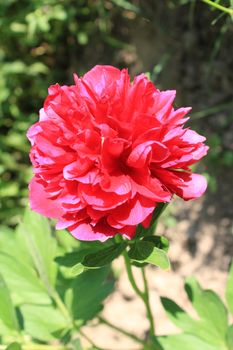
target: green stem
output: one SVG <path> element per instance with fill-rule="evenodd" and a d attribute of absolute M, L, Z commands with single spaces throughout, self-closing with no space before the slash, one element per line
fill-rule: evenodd
<path fill-rule="evenodd" d="M 225 7 L 217 3 L 210 0 L 200 0 L 203 2 L 222 11 L 232 16 L 233 14 L 233 9 Z"/>
<path fill-rule="evenodd" d="M 81 329 L 76 327 L 76 325 L 71 318 L 70 314 L 68 310 L 63 302 L 60 297 L 58 293 L 54 290 L 52 294 L 52 296 L 57 306 L 65 318 L 70 322 L 70 326 L 75 328 L 92 346 L 98 350 L 106 350 L 96 345 Z M 51 350 L 49 349 L 41 349 L 42 350 Z M 37 349 L 31 349 L 33 350 L 37 350 Z M 58 349 L 53 349 L 56 350 Z M 62 348 L 61 350 L 63 350 Z M 39 349 L 38 350 L 41 350 Z"/>
<path fill-rule="evenodd" d="M 82 336 L 84 338 L 89 342 L 91 346 L 95 348 L 97 350 L 106 350 L 108 349 L 104 349 L 98 346 L 93 342 L 91 338 L 88 337 L 90 336 L 88 336 L 80 329 L 79 328 L 79 332 Z"/>
<path fill-rule="evenodd" d="M 70 326 L 74 326 L 74 325 L 71 318 L 70 314 L 67 308 L 61 299 L 59 295 L 56 290 L 54 290 L 51 292 L 51 296 L 54 300 L 58 308 L 64 317 L 69 321 L 70 325 Z"/>
<path fill-rule="evenodd" d="M 35 344 L 32 344 L 28 345 L 24 345 L 22 346 L 23 350 L 67 350 L 67 347 L 66 347 L 59 345 L 45 345 Z"/>
<path fill-rule="evenodd" d="M 113 324 L 104 318 L 102 317 L 98 317 L 98 318 L 101 323 L 106 325 L 111 328 L 128 337 L 141 344 L 144 344 L 143 340 L 142 340 L 133 334 Z"/>
<path fill-rule="evenodd" d="M 146 276 L 145 269 L 146 268 L 142 267 L 142 273 L 145 290 L 144 293 L 145 304 L 147 312 L 147 316 L 150 323 L 150 334 L 153 338 L 154 334 L 155 336 L 154 331 L 155 328 L 154 321 L 150 305 L 149 295 L 149 291 L 148 284 Z"/>
<path fill-rule="evenodd" d="M 125 263 L 127 274 L 130 282 L 136 294 L 142 299 L 144 299 L 144 295 L 143 292 L 139 289 L 136 283 L 134 278 L 130 261 L 130 257 L 129 259 L 128 255 L 126 251 L 122 253 L 124 254 L 123 255 Z"/>
<path fill-rule="evenodd" d="M 53 298 L 56 303 L 57 306 L 65 318 L 69 320 L 72 328 L 72 325 L 82 336 L 84 338 L 89 342 L 91 346 L 95 348 L 97 350 L 108 350 L 101 347 L 100 347 L 93 342 L 92 339 L 87 336 L 80 328 L 76 326 L 75 322 L 72 320 L 69 312 L 65 305 L 61 299 L 59 295 L 55 290 L 52 295 Z M 49 350 L 51 349 L 37 349 L 39 350 Z M 56 350 L 60 350 L 60 349 L 53 349 Z M 36 349 L 32 349 L 33 350 L 38 350 Z M 30 349 L 28 349 L 28 350 L 32 350 Z M 61 350 L 64 350 L 62 348 Z M 26 348 L 25 350 L 27 350 Z"/>
<path fill-rule="evenodd" d="M 145 305 L 148 319 L 150 324 L 150 334 L 151 338 L 153 338 L 155 334 L 154 329 L 154 322 L 150 306 L 149 299 L 149 292 L 145 272 L 146 271 L 142 270 L 144 286 L 144 291 L 142 292 L 138 287 L 135 281 L 132 270 L 130 259 L 127 254 L 127 252 L 124 252 L 123 255 L 128 276 L 130 282 L 135 292 L 142 300 Z"/>

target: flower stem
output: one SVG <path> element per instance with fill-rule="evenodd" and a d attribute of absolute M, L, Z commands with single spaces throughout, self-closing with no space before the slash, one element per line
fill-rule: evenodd
<path fill-rule="evenodd" d="M 104 318 L 102 317 L 98 317 L 98 318 L 100 322 L 101 323 L 106 325 L 111 328 L 128 337 L 141 344 L 144 344 L 143 340 L 142 340 L 133 334 L 113 324 Z"/>
<path fill-rule="evenodd" d="M 148 285 L 144 269 L 142 269 L 143 280 L 144 284 L 144 291 L 141 291 L 138 287 L 135 281 L 132 270 L 130 259 L 127 254 L 127 252 L 124 252 L 123 255 L 128 276 L 130 282 L 135 292 L 141 299 L 145 305 L 148 319 L 150 324 L 150 335 L 152 339 L 155 335 L 154 328 L 154 322 L 150 306 L 149 299 L 149 294 Z"/>
<path fill-rule="evenodd" d="M 91 346 L 95 348 L 97 350 L 106 350 L 108 349 L 104 349 L 98 346 L 93 342 L 91 338 L 88 337 L 90 336 L 88 336 L 81 330 L 79 330 L 79 332 L 82 336 L 84 338 L 89 342 Z"/>
<path fill-rule="evenodd" d="M 210 0 L 201 0 L 205 3 L 222 11 L 232 16 L 233 14 L 233 9 L 231 8 L 225 7 L 221 5 L 216 2 L 214 2 Z"/>
<path fill-rule="evenodd" d="M 144 291 L 144 300 L 147 312 L 147 316 L 150 323 L 150 334 L 153 338 L 154 334 L 155 336 L 154 331 L 155 327 L 154 322 L 154 320 L 151 309 L 149 297 L 149 291 L 148 284 L 146 276 L 145 269 L 146 268 L 142 267 L 142 273 L 144 285 L 145 290 Z"/>
<path fill-rule="evenodd" d="M 51 294 L 51 295 L 58 308 L 62 314 L 69 322 L 71 327 L 74 326 L 72 319 L 68 310 L 65 304 L 64 304 L 56 290 L 52 290 L 54 291 Z"/>
<path fill-rule="evenodd" d="M 144 298 L 144 294 L 143 293 L 138 287 L 136 283 L 134 278 L 130 261 L 130 257 L 129 259 L 127 252 L 123 252 L 123 255 L 125 263 L 127 273 L 129 281 L 130 281 L 132 287 L 137 295 L 142 299 Z"/>

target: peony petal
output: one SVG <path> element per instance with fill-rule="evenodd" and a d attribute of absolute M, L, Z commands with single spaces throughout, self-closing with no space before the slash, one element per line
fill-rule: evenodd
<path fill-rule="evenodd" d="M 170 153 L 167 147 L 160 142 L 154 142 L 152 148 L 153 154 L 152 152 L 152 157 L 151 161 L 154 162 L 161 162 L 168 158 L 168 157 L 170 154 Z"/>
<path fill-rule="evenodd" d="M 180 108 L 176 110 L 171 112 L 169 116 L 169 123 L 172 123 L 174 125 L 183 125 L 189 118 L 182 119 L 185 115 L 189 113 L 192 109 L 191 107 L 187 107 L 185 108 Z"/>
<path fill-rule="evenodd" d="M 114 67 L 106 65 L 100 66 L 102 65 L 97 65 L 87 73 L 84 75 L 83 80 L 88 83 L 89 86 L 99 95 L 101 95 L 106 88 L 107 87 L 115 81 L 121 78 L 121 71 L 118 69 Z"/>
<path fill-rule="evenodd" d="M 188 200 L 199 198 L 205 191 L 207 187 L 207 182 L 204 176 L 197 174 L 188 173 L 179 171 L 170 171 L 160 169 L 156 171 L 156 174 L 160 179 L 171 191 L 175 193 L 183 199 Z"/>
<path fill-rule="evenodd" d="M 176 91 L 174 90 L 166 90 L 168 91 L 164 91 L 155 93 L 154 98 L 154 107 L 156 114 L 157 119 L 162 122 L 166 122 L 170 112 L 171 112 L 172 108 L 172 104 L 174 100 L 176 95 Z"/>
<path fill-rule="evenodd" d="M 63 215 L 63 211 L 60 202 L 57 200 L 50 200 L 42 185 L 38 183 L 36 177 L 33 177 L 29 185 L 29 193 L 30 205 L 31 209 L 39 213 L 40 214 L 50 218 L 58 218 L 62 216 Z"/>
<path fill-rule="evenodd" d="M 90 160 L 86 158 L 87 159 L 82 159 L 82 158 L 72 163 L 65 166 L 63 170 L 63 174 L 65 179 L 70 180 L 76 180 L 81 176 L 87 173 L 93 166 L 93 162 Z"/>
<path fill-rule="evenodd" d="M 93 186 L 89 184 L 84 184 L 80 183 L 79 186 L 79 195 L 84 203 L 91 206 L 95 209 L 98 210 L 102 210 L 104 211 L 109 210 L 115 208 L 130 199 L 131 195 L 127 193 L 123 195 L 119 195 L 115 193 L 111 192 L 106 192 L 101 189 L 99 185 Z"/>
<path fill-rule="evenodd" d="M 84 222 L 69 228 L 70 233 L 77 239 L 84 241 L 93 241 L 98 240 L 103 242 L 105 241 L 109 238 L 114 236 L 117 232 L 116 230 L 106 224 L 100 224 L 93 227 L 88 223 Z"/>
<path fill-rule="evenodd" d="M 207 186 L 207 182 L 205 177 L 201 175 L 197 174 L 190 174 L 182 172 L 180 172 L 179 176 L 183 179 L 184 183 L 184 186 L 180 186 L 180 190 L 177 191 L 177 194 L 181 197 L 186 200 L 190 200 L 198 198 L 202 196 L 206 190 Z"/>
<path fill-rule="evenodd" d="M 132 225 L 130 226 L 136 225 L 143 222 L 153 211 L 155 207 L 155 202 L 151 200 L 138 195 L 134 199 L 129 202 L 131 203 L 126 203 L 111 211 L 111 213 L 108 217 L 107 221 L 111 226 L 111 220 L 113 220 L 113 222 L 117 222 L 123 225 Z"/>
<path fill-rule="evenodd" d="M 105 176 L 101 182 L 100 183 L 100 187 L 106 192 L 113 192 L 119 195 L 123 195 L 128 194 L 131 192 L 131 183 L 129 177 L 124 175 L 121 175 L 117 176 Z"/>
<path fill-rule="evenodd" d="M 188 129 L 186 129 L 186 131 L 181 138 L 182 141 L 187 143 L 190 144 L 195 144 L 204 142 L 206 139 L 205 137 L 200 135 L 196 132 L 192 130 Z"/>
<path fill-rule="evenodd" d="M 148 162 L 149 162 L 152 148 L 151 146 L 153 143 L 153 141 L 149 141 L 138 145 L 133 149 L 129 156 L 127 160 L 127 165 L 133 167 L 137 168 L 141 168 L 145 167 Z"/>

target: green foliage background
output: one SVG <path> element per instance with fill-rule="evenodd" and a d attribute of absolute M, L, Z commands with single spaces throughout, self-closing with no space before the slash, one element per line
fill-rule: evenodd
<path fill-rule="evenodd" d="M 196 112 L 197 125 L 205 134 L 209 132 L 209 140 L 212 150 L 209 157 L 210 165 L 231 166 L 233 161 L 231 149 L 232 143 L 224 143 L 223 138 L 232 120 L 230 92 L 229 88 L 233 78 L 230 63 L 232 50 L 229 45 L 232 32 L 231 17 L 198 1 L 181 0 L 149 1 L 105 0 L 2 0 L 0 4 L 0 174 L 0 221 L 8 225 L 14 225 L 18 222 L 22 209 L 27 203 L 27 185 L 31 176 L 28 154 L 29 144 L 25 135 L 29 126 L 36 121 L 49 85 L 58 82 L 62 84 L 71 83 L 73 71 L 82 74 L 96 64 L 112 64 L 120 67 L 128 67 L 133 74 L 143 71 L 151 71 L 151 78 L 162 88 L 178 88 L 179 102 L 194 106 Z M 213 114 L 222 116 L 220 124 L 205 122 Z M 210 178 L 215 188 L 213 177 L 217 166 Z M 220 2 L 229 7 L 229 1 Z"/>
<path fill-rule="evenodd" d="M 105 14 L 106 10 L 102 1 L 83 1 L 25 0 L 21 1 L 7 0 L 0 3 L 0 69 L 1 73 L 0 82 L 0 128 L 2 136 L 0 140 L 1 158 L 0 172 L 1 176 L 0 194 L 1 202 L 1 212 L 0 220 L 9 221 L 14 224 L 22 207 L 26 204 L 27 192 L 27 184 L 31 176 L 28 157 L 29 145 L 25 136 L 27 128 L 37 120 L 37 114 L 47 93 L 47 89 L 49 85 L 56 82 L 67 83 L 71 78 L 71 72 L 76 70 L 74 66 L 79 67 L 78 72 L 84 71 L 87 67 L 82 58 L 83 47 L 88 46 L 90 38 L 96 37 L 102 47 L 106 46 L 106 40 L 111 39 L 109 26 L 111 14 Z"/>

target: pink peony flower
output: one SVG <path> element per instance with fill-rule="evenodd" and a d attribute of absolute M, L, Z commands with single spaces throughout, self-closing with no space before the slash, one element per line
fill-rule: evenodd
<path fill-rule="evenodd" d="M 30 204 L 32 209 L 45 216 L 58 219 L 57 229 L 68 228 L 72 235 L 81 240 L 104 240 L 119 233 L 129 238 L 134 237 L 136 226 L 140 223 L 146 228 L 149 224 L 154 210 L 158 202 L 169 202 L 174 194 L 188 200 L 200 197 L 207 190 L 205 177 L 191 172 L 190 166 L 198 161 L 207 153 L 208 147 L 203 144 L 206 138 L 183 126 L 188 118 L 184 118 L 191 108 L 182 108 L 175 110 L 172 106 L 176 91 L 159 91 L 144 74 L 137 76 L 131 84 L 127 69 L 120 70 L 111 66 L 96 66 L 81 78 L 75 77 L 75 85 L 69 86 L 52 85 L 49 89 L 49 94 L 40 113 L 40 120 L 30 128 L 27 135 L 32 145 L 30 156 L 34 169 L 34 176 L 30 184 Z"/>

